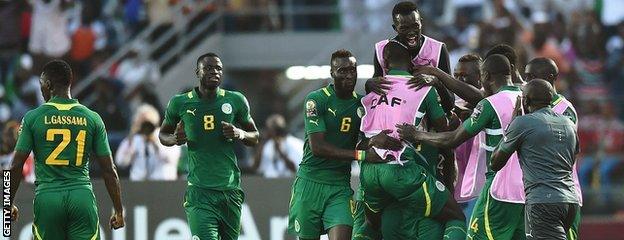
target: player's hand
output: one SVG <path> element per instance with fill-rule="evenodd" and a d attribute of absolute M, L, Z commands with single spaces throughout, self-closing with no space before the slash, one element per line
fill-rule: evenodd
<path fill-rule="evenodd" d="M 183 122 L 179 122 L 177 126 L 174 135 L 175 135 L 176 145 L 182 145 L 186 143 L 187 141 L 187 137 L 184 128 L 184 124 Z"/>
<path fill-rule="evenodd" d="M 432 86 L 437 84 L 439 80 L 434 75 L 426 74 L 418 73 L 420 74 L 417 74 L 408 81 L 409 89 L 413 89 L 417 91 L 426 86 Z"/>
<path fill-rule="evenodd" d="M 386 149 L 396 151 L 400 151 L 403 146 L 400 140 L 392 137 L 388 135 L 393 131 L 387 129 L 376 135 L 371 138 L 370 141 L 369 145 L 378 148 L 382 149 Z"/>
<path fill-rule="evenodd" d="M 418 131 L 417 131 L 415 126 L 414 125 L 402 124 L 398 124 L 396 125 L 397 129 L 398 134 L 399 132 L 400 139 L 413 143 L 417 142 L 416 141 L 416 136 L 422 133 Z"/>
<path fill-rule="evenodd" d="M 365 86 L 366 84 L 366 89 L 367 89 L 379 95 L 385 95 L 387 90 L 391 89 L 390 85 L 393 84 L 384 77 L 375 77 L 366 81 Z"/>
<path fill-rule="evenodd" d="M 125 222 L 123 214 L 123 212 L 119 212 L 115 211 L 115 213 L 111 216 L 110 221 L 110 225 L 111 229 L 117 229 L 121 228 L 125 226 Z"/>
<path fill-rule="evenodd" d="M 234 126 L 233 124 L 223 121 L 221 121 L 221 122 L 223 133 L 227 140 L 228 139 L 240 139 L 242 138 L 241 133 L 242 135 L 242 131 Z"/>
<path fill-rule="evenodd" d="M 513 120 L 516 116 L 520 116 L 523 115 L 522 102 L 522 97 L 518 95 L 514 110 L 512 114 L 512 118 Z"/>
<path fill-rule="evenodd" d="M 14 205 L 12 205 L 11 210 L 11 220 L 13 221 L 17 221 L 19 217 L 19 209 Z"/>
<path fill-rule="evenodd" d="M 381 158 L 374 150 L 375 149 L 368 149 L 366 152 L 366 156 L 364 160 L 364 161 L 372 163 L 384 163 L 395 160 L 394 156 L 389 155 L 389 156 L 386 157 L 386 159 Z"/>

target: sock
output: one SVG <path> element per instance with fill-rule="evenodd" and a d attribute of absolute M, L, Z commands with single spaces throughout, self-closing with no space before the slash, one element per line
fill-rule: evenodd
<path fill-rule="evenodd" d="M 457 220 L 451 220 L 447 222 L 446 222 L 444 234 L 444 240 L 462 240 L 466 239 L 466 225 L 465 221 Z"/>

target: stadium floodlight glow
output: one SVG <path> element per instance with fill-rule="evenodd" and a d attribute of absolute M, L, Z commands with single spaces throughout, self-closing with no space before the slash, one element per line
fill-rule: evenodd
<path fill-rule="evenodd" d="M 362 78 L 367 79 L 372 77 L 374 73 L 374 66 L 369 64 L 362 64 L 364 65 L 359 65 L 357 68 L 358 78 Z"/>
<path fill-rule="evenodd" d="M 306 75 L 306 67 L 302 66 L 292 66 L 287 69 L 285 73 L 287 78 L 291 79 L 292 80 L 299 80 L 303 79 Z"/>
<path fill-rule="evenodd" d="M 286 77 L 291 80 L 303 80 L 301 79 L 310 80 L 331 79 L 331 69 L 329 65 L 320 65 L 322 66 L 314 65 L 310 66 L 292 66 L 287 68 L 285 72 Z M 358 78 L 365 79 L 371 78 L 374 73 L 374 66 L 369 64 L 364 64 L 357 67 Z"/>

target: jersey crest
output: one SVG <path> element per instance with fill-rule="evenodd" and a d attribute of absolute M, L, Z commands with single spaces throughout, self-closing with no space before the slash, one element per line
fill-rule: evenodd
<path fill-rule="evenodd" d="M 311 99 L 307 101 L 305 105 L 306 109 L 306 116 L 309 117 L 313 117 L 317 116 L 317 109 L 316 105 L 317 105 L 315 101 Z"/>
<path fill-rule="evenodd" d="M 224 103 L 221 107 L 222 112 L 226 114 L 231 114 L 232 112 L 232 108 L 231 104 L 227 103 Z"/>

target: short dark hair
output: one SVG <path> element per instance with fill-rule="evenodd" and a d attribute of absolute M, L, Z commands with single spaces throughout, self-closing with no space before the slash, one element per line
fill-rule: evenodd
<path fill-rule="evenodd" d="M 221 59 L 220 58 L 216 53 L 210 52 L 208 53 L 206 53 L 202 55 L 197 58 L 197 63 L 195 64 L 199 64 L 200 61 L 206 58 L 211 57 L 217 58 Z"/>
<path fill-rule="evenodd" d="M 482 59 L 479 55 L 472 53 L 471 54 L 467 54 L 462 56 L 459 60 L 459 62 L 466 63 L 472 63 L 481 64 L 482 60 Z"/>
<path fill-rule="evenodd" d="M 556 77 L 559 73 L 559 70 L 557 65 L 556 64 L 553 59 L 543 57 L 539 57 L 533 59 L 527 63 L 527 67 L 528 65 L 532 65 L 537 68 L 541 71 L 545 73 L 552 74 Z"/>
<path fill-rule="evenodd" d="M 394 5 L 392 12 L 392 17 L 393 17 L 398 14 L 403 15 L 409 14 L 414 11 L 418 12 L 418 8 L 416 4 L 414 2 L 408 1 L 402 1 L 404 2 L 400 2 Z"/>
<path fill-rule="evenodd" d="M 483 71 L 484 71 L 492 75 L 511 75 L 511 68 L 509 60 L 503 55 L 499 54 L 495 54 L 488 56 L 483 63 L 482 66 Z"/>
<path fill-rule="evenodd" d="M 331 57 L 330 62 L 337 58 L 347 58 L 354 57 L 354 55 L 349 51 L 345 49 L 340 49 L 332 53 Z"/>
<path fill-rule="evenodd" d="M 61 86 L 69 86 L 73 81 L 73 73 L 71 68 L 69 64 L 63 60 L 55 59 L 45 64 L 43 68 L 43 74 L 46 78 L 46 79 L 50 81 L 52 85 Z"/>
<path fill-rule="evenodd" d="M 490 49 L 486 54 L 486 58 L 494 54 L 499 54 L 503 55 L 508 59 L 509 63 L 515 66 L 517 61 L 517 55 L 514 49 L 510 46 L 506 44 L 498 44 Z"/>
<path fill-rule="evenodd" d="M 404 68 L 408 68 L 412 65 L 411 61 L 411 57 L 408 50 L 404 46 L 399 43 L 395 41 L 391 41 L 387 43 L 383 50 L 384 61 L 386 66 L 381 67 L 388 68 L 399 68 L 396 70 L 409 70 Z"/>

